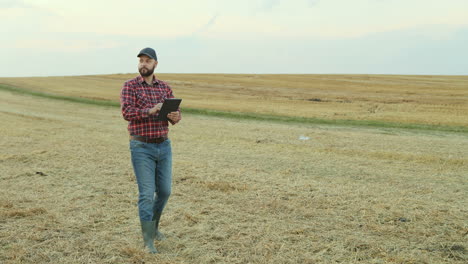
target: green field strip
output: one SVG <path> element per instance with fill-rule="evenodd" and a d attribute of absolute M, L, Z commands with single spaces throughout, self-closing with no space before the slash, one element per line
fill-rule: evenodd
<path fill-rule="evenodd" d="M 342 120 L 324 119 L 301 117 L 297 117 L 281 116 L 255 113 L 245 112 L 237 112 L 223 111 L 208 109 L 189 108 L 183 107 L 183 113 L 188 114 L 218 117 L 245 120 L 263 121 L 287 123 L 309 124 L 326 125 L 349 126 L 380 128 L 391 128 L 406 129 L 425 130 L 451 132 L 464 133 L 468 133 L 468 126 L 453 126 L 441 125 L 419 124 L 400 123 L 380 121 L 370 120 Z M 109 100 L 101 100 L 53 94 L 15 87 L 3 84 L 0 84 L 0 90 L 52 99 L 93 105 L 113 107 L 120 107 L 120 103 Z"/>

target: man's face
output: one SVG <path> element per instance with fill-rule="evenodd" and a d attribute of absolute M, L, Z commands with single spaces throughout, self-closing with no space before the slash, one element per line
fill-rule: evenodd
<path fill-rule="evenodd" d="M 141 76 L 146 77 L 153 75 L 155 69 L 157 65 L 157 61 L 147 56 L 143 55 L 139 57 L 139 60 L 138 69 Z"/>

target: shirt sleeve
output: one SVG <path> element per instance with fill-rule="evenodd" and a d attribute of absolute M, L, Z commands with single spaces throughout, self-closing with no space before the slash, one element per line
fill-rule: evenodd
<path fill-rule="evenodd" d="M 173 121 L 169 119 L 167 120 L 173 125 L 174 125 L 178 123 L 182 118 L 181 112 L 180 110 L 180 106 L 177 111 L 178 113 L 179 111 L 179 119 L 175 121 Z M 167 98 L 175 98 L 173 94 L 172 90 L 168 84 L 167 86 L 167 90 L 168 94 Z"/>
<path fill-rule="evenodd" d="M 124 119 L 128 121 L 141 120 L 149 117 L 149 112 L 150 108 L 138 108 L 137 100 L 134 89 L 125 83 L 121 90 L 120 98 L 121 108 L 122 114 Z"/>

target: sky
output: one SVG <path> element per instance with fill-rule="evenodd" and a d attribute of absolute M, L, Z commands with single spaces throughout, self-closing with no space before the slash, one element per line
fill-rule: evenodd
<path fill-rule="evenodd" d="M 224 0 L 196 0 L 83 0 L 77 1 L 55 0 L 0 0 L 0 77 L 51 76 L 126 73 L 137 73 L 137 54 L 142 48 L 153 47 L 158 55 L 158 67 L 156 72 L 169 73 L 232 73 L 349 74 L 407 74 L 468 75 L 468 0 Z"/>

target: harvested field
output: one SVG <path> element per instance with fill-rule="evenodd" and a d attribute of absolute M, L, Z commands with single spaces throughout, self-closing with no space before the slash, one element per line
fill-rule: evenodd
<path fill-rule="evenodd" d="M 193 115 L 184 115 L 181 123 L 171 128 L 174 159 L 173 192 L 160 225 L 169 239 L 155 243 L 161 254 L 149 256 L 142 248 L 137 211 L 137 189 L 130 163 L 126 127 L 118 108 L 87 105 L 0 91 L 1 146 L 0 159 L 0 263 L 467 263 L 468 137 L 465 133 L 433 131 L 271 123 Z M 447 99 L 447 112 L 441 110 L 435 118 L 454 117 L 445 123 L 462 124 L 467 117 L 453 116 L 454 111 L 462 111 L 467 103 L 454 98 L 466 98 L 466 89 L 456 88 L 460 96 L 453 97 L 445 90 L 432 90 L 438 97 L 418 100 L 418 89 L 413 98 L 430 105 L 442 97 Z M 121 84 L 120 78 L 111 89 L 100 95 L 88 90 L 72 92 L 72 82 L 63 82 L 63 89 L 46 91 L 113 99 Z M 182 97 L 190 96 L 189 88 L 175 91 Z M 204 103 L 193 100 L 193 107 L 205 107 Z M 426 112 L 427 116 L 419 120 L 432 120 L 433 116 Z M 47 87 L 38 83 L 35 88 Z M 314 91 L 308 96 L 317 97 Z"/>
<path fill-rule="evenodd" d="M 176 96 L 183 98 L 185 107 L 229 111 L 296 117 L 317 118 L 331 120 L 368 120 L 400 123 L 461 126 L 468 126 L 468 76 L 416 76 L 394 75 L 265 75 L 241 74 L 157 74 L 160 79 L 168 81 L 176 92 Z M 0 83 L 50 93 L 97 99 L 118 101 L 118 91 L 125 80 L 132 78 L 137 74 L 115 74 L 84 76 L 16 78 L 0 78 Z"/>

